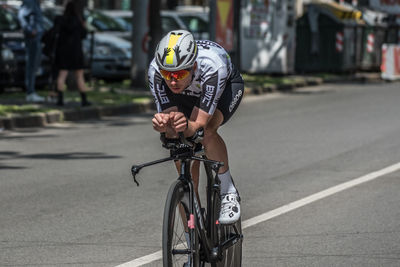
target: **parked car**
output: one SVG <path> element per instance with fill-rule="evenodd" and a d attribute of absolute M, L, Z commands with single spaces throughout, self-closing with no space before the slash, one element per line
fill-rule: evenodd
<path fill-rule="evenodd" d="M 125 28 L 114 18 L 108 15 L 101 11 L 97 10 L 93 10 L 85 9 L 84 14 L 86 22 L 86 26 L 89 31 L 99 32 L 104 33 L 108 33 L 115 36 L 127 39 L 131 38 L 130 37 L 130 33 L 126 32 Z M 63 14 L 63 6 L 52 6 L 50 7 L 44 7 L 43 12 L 49 20 L 54 21 L 55 17 Z"/>
<path fill-rule="evenodd" d="M 11 49 L 2 43 L 1 46 L 0 68 L 0 92 L 3 92 L 4 88 L 13 84 L 14 82 L 14 73 L 16 72 L 17 64 L 14 54 Z M 2 38 L 3 37 L 0 37 L 0 43 Z"/>
<path fill-rule="evenodd" d="M 132 58 L 131 51 L 131 42 L 113 35 L 104 33 L 94 33 L 94 39 L 93 56 L 91 64 L 91 77 L 112 81 L 113 80 L 122 80 L 130 77 L 131 59 Z M 86 51 L 90 51 L 90 43 L 87 38 L 84 42 L 84 48 Z"/>
<path fill-rule="evenodd" d="M 176 13 L 185 24 L 190 31 L 194 32 L 196 38 L 201 39 L 210 39 L 209 33 L 210 29 L 209 22 L 209 8 L 201 6 L 178 6 L 176 9 Z"/>
<path fill-rule="evenodd" d="M 161 22 L 163 34 L 175 29 L 185 29 L 191 31 L 197 39 L 209 39 L 209 30 L 208 15 L 207 11 L 201 11 L 191 9 L 193 10 L 173 11 L 161 10 Z M 132 19 L 133 21 L 132 11 L 126 10 L 103 10 L 103 13 L 112 17 L 119 22 L 126 31 L 130 33 L 132 32 Z"/>

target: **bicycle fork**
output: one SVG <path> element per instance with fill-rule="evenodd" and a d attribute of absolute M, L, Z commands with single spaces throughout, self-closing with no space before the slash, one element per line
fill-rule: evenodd
<path fill-rule="evenodd" d="M 190 263 L 194 256 L 193 256 L 196 252 L 196 224 L 195 215 L 196 207 L 199 207 L 194 195 L 195 193 L 193 184 L 190 179 L 190 163 L 182 160 L 180 175 L 179 179 L 183 181 L 188 188 L 185 189 L 189 196 L 189 216 L 185 230 L 187 230 L 187 233 L 185 233 L 185 239 L 187 243 L 187 249 L 175 249 L 171 252 L 174 254 L 188 255 L 188 261 L 185 266 Z M 182 215 L 182 212 L 184 215 L 184 211 L 180 211 Z M 182 220 L 185 217 L 187 216 L 182 216 Z"/>

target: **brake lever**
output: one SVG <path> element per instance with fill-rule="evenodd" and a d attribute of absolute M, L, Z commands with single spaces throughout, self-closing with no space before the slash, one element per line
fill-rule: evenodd
<path fill-rule="evenodd" d="M 136 178 L 136 176 L 142 168 L 144 166 L 137 165 L 133 165 L 131 169 L 131 173 L 133 177 L 134 181 L 139 188 L 139 183 Z"/>

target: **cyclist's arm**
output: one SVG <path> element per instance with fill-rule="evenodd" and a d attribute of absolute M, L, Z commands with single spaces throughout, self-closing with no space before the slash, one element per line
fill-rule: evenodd
<path fill-rule="evenodd" d="M 203 110 L 200 109 L 196 107 L 195 106 L 194 113 L 196 116 L 195 120 L 188 120 L 187 128 L 184 132 L 185 136 L 193 136 L 197 130 L 201 128 L 205 128 L 205 127 L 212 116 L 213 115 L 211 115 Z"/>
<path fill-rule="evenodd" d="M 172 94 L 167 88 L 165 83 L 163 83 L 163 78 L 162 78 L 160 73 L 157 71 L 156 66 L 155 60 L 153 60 L 149 67 L 148 74 L 148 81 L 151 92 L 154 98 L 157 109 L 159 113 L 163 112 L 175 106 L 175 103 L 173 103 Z"/>
<path fill-rule="evenodd" d="M 178 113 L 178 107 L 174 106 L 155 114 L 152 120 L 154 130 L 155 130 L 161 133 L 166 133 L 168 139 L 169 138 L 177 138 L 177 132 L 171 124 L 173 120 L 172 121 L 172 116 L 174 116 L 174 114 Z"/>
<path fill-rule="evenodd" d="M 193 120 L 189 120 L 191 119 L 185 117 L 185 116 L 182 112 L 174 111 L 169 113 L 170 120 L 173 125 L 170 125 L 170 128 L 175 132 L 184 132 L 185 137 L 193 136 L 197 130 L 201 128 L 205 128 L 206 125 L 209 120 L 212 116 L 206 112 L 196 107 L 195 106 L 192 113 L 192 117 L 195 116 L 197 117 Z"/>

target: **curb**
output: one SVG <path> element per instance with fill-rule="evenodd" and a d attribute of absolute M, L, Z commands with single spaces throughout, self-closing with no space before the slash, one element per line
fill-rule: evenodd
<path fill-rule="evenodd" d="M 106 116 L 113 116 L 127 114 L 150 112 L 156 108 L 154 102 L 147 102 L 149 103 L 131 104 L 127 104 L 119 106 L 99 107 L 87 107 L 78 109 L 61 111 L 52 111 L 44 113 L 38 113 L 26 115 L 17 115 L 10 117 L 0 117 L 0 129 L 12 130 L 16 128 L 43 127 L 53 123 L 59 123 L 65 121 L 78 121 L 94 119 L 100 119 Z"/>
<path fill-rule="evenodd" d="M 87 107 L 83 108 L 60 111 L 52 111 L 45 113 L 38 113 L 27 115 L 17 115 L 10 117 L 0 117 L 0 130 L 3 129 L 12 130 L 16 128 L 37 127 L 44 127 L 49 124 L 62 122 L 65 121 L 78 121 L 94 119 L 100 119 L 105 116 L 114 116 L 126 114 L 134 114 L 148 112 L 156 110 L 155 102 L 151 101 L 147 103 L 133 104 L 129 104 L 118 106 Z M 294 76 L 294 81 L 289 83 L 281 84 L 265 84 L 259 85 L 248 82 L 251 85 L 245 87 L 245 95 L 251 94 L 258 95 L 274 92 L 289 92 L 301 87 L 308 86 L 317 86 L 326 83 L 357 82 L 361 83 L 372 82 L 383 82 L 379 75 L 375 74 L 358 75 L 354 75 L 342 77 L 325 78 L 301 76 Z"/>

